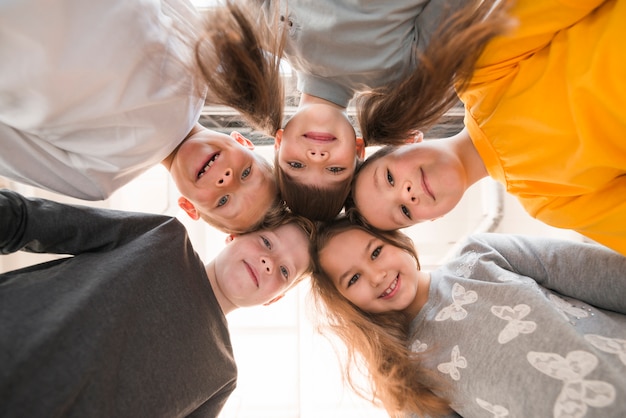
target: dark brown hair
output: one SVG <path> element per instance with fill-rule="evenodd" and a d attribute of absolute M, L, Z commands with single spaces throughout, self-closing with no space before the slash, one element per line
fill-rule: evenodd
<path fill-rule="evenodd" d="M 277 185 L 281 193 L 281 197 L 295 214 L 301 215 L 316 221 L 328 221 L 334 219 L 341 211 L 344 206 L 345 201 L 350 192 L 352 183 L 350 178 L 338 184 L 325 187 L 305 185 L 295 181 L 279 167 L 278 158 L 276 154 L 274 163 Z"/>

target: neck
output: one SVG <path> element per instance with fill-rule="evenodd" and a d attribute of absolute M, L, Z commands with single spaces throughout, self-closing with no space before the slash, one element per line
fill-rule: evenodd
<path fill-rule="evenodd" d="M 215 268 L 215 260 L 213 260 L 205 266 L 205 270 L 207 275 L 214 294 L 221 309 L 225 315 L 226 315 L 236 309 L 236 308 L 224 295 L 218 283 Z"/>
<path fill-rule="evenodd" d="M 474 145 L 466 128 L 453 137 L 448 138 L 455 150 L 457 155 L 461 160 L 463 165 L 466 169 L 468 187 L 480 180 L 488 176 L 488 172 L 480 155 Z"/>
<path fill-rule="evenodd" d="M 428 301 L 430 285 L 431 278 L 430 273 L 419 270 L 417 271 L 418 279 L 418 286 L 417 291 L 415 297 L 413 301 L 404 311 L 410 319 L 416 316 L 427 302 Z"/>

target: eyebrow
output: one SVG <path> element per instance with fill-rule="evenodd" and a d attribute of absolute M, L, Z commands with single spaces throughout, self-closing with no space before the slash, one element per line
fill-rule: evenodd
<path fill-rule="evenodd" d="M 373 175 L 374 187 L 376 189 L 378 189 L 379 188 L 378 183 L 378 176 L 377 178 L 378 167 L 375 167 Z"/>

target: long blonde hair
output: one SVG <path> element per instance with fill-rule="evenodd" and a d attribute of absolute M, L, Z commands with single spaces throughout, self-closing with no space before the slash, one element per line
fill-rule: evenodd
<path fill-rule="evenodd" d="M 344 217 L 332 222 L 318 225 L 317 237 L 312 256 L 314 265 L 311 283 L 311 296 L 316 312 L 315 317 L 320 333 L 340 338 L 347 351 L 343 369 L 343 377 L 356 393 L 375 404 L 381 404 L 391 416 L 401 416 L 409 412 L 421 415 L 437 416 L 449 413 L 450 409 L 447 401 L 434 393 L 443 393 L 444 385 L 437 384 L 429 386 L 425 382 L 427 376 L 429 382 L 438 382 L 438 378 L 433 372 L 422 366 L 422 358 L 428 353 L 414 353 L 408 348 L 410 319 L 400 312 L 394 312 L 375 314 L 365 312 L 350 302 L 340 294 L 331 278 L 327 275 L 320 263 L 319 254 L 332 238 L 343 232 L 353 229 L 360 229 L 379 238 L 390 245 L 396 246 L 410 253 L 416 259 L 416 268 L 419 268 L 419 262 L 411 238 L 399 232 L 382 232 L 367 228 L 349 217 Z M 364 387 L 360 378 L 362 374 L 366 375 L 368 384 Z"/>

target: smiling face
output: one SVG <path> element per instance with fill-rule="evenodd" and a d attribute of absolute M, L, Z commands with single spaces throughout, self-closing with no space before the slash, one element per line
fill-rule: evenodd
<path fill-rule="evenodd" d="M 170 168 L 170 173 L 180 192 L 184 197 L 179 200 L 179 204 L 192 218 L 197 219 L 201 216 L 215 226 L 228 232 L 238 232 L 247 230 L 258 223 L 276 199 L 277 189 L 271 166 L 259 155 L 252 151 L 253 144 L 238 133 L 234 133 L 230 136 L 202 128 L 182 143 L 173 156 Z"/>
<path fill-rule="evenodd" d="M 310 264 L 309 241 L 303 230 L 292 222 L 278 227 L 272 230 L 262 230 L 238 236 L 224 248 L 214 261 L 216 282 L 217 287 L 216 292 L 220 293 L 224 311 L 228 312 L 236 308 L 259 305 L 270 301 L 283 293 L 295 283 L 301 276 L 307 272 Z"/>
<path fill-rule="evenodd" d="M 381 230 L 393 230 L 407 227 L 422 221 L 435 219 L 444 215 L 453 209 L 461 199 L 468 186 L 465 168 L 455 154 L 446 148 L 445 143 L 437 143 L 437 139 L 419 143 L 399 146 L 389 154 L 371 161 L 362 167 L 357 176 L 353 192 L 354 201 L 358 210 L 368 223 Z"/>
<path fill-rule="evenodd" d="M 427 288 L 419 289 L 420 278 L 415 260 L 408 252 L 387 243 L 361 229 L 349 229 L 339 233 L 330 239 L 319 254 L 319 261 L 323 270 L 333 282 L 340 293 L 351 302 L 366 312 L 377 313 L 392 311 L 404 311 L 413 308 L 415 302 L 418 298 L 418 290 L 427 292 Z"/>
<path fill-rule="evenodd" d="M 278 155 L 278 162 L 280 169 L 297 182 L 303 184 L 321 187 L 348 181 L 352 178 L 356 166 L 357 156 L 363 154 L 363 146 L 362 139 L 356 137 L 354 129 L 349 120 L 345 111 L 328 104 L 315 103 L 299 107 L 297 112 L 286 125 L 284 131 L 279 131 L 276 137 L 275 145 Z"/>

